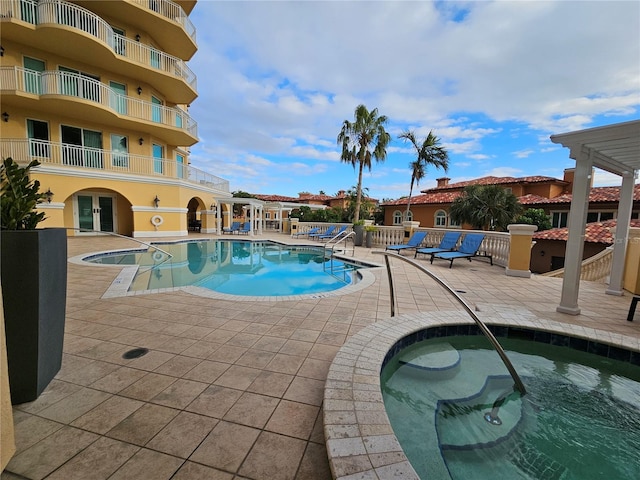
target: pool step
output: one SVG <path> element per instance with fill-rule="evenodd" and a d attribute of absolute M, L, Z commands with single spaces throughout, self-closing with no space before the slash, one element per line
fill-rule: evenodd
<path fill-rule="evenodd" d="M 510 438 L 517 428 L 523 418 L 523 402 L 519 394 L 513 392 L 513 379 L 509 376 L 490 376 L 478 393 L 466 398 L 439 401 L 436 412 L 436 429 L 441 450 L 467 450 L 492 447 Z M 497 414 L 499 421 L 490 422 L 485 419 L 485 415 L 492 410 L 496 401 L 502 398 L 506 400 L 498 409 Z"/>
<path fill-rule="evenodd" d="M 442 344 L 424 345 L 414 348 L 408 348 L 399 356 L 399 363 L 414 368 L 427 371 L 441 371 L 451 369 L 460 365 L 461 358 L 459 351 L 452 347 L 449 343 L 443 342 Z"/>

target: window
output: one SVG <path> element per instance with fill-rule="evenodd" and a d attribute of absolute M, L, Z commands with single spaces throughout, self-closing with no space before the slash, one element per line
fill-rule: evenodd
<path fill-rule="evenodd" d="M 448 218 L 449 222 L 449 227 L 461 228 L 461 224 L 460 223 L 455 221 L 449 216 Z"/>
<path fill-rule="evenodd" d="M 589 212 L 588 211 L 586 223 L 601 222 L 613 219 L 614 217 L 614 213 L 612 212 Z"/>
<path fill-rule="evenodd" d="M 405 220 L 408 221 L 413 221 L 413 215 L 412 211 L 409 211 L 408 214 L 405 210 L 405 216 L 406 216 Z"/>
<path fill-rule="evenodd" d="M 109 85 L 112 91 L 111 96 L 111 100 L 110 105 L 117 113 L 122 114 L 127 114 L 127 106 L 126 85 L 116 82 L 110 81 Z"/>
<path fill-rule="evenodd" d="M 27 119 L 27 127 L 29 142 L 30 154 L 35 157 L 47 158 L 50 156 L 49 133 L 48 122 Z"/>
<path fill-rule="evenodd" d="M 114 50 L 116 54 L 121 55 L 126 55 L 126 48 L 125 31 L 116 27 L 112 27 L 114 34 Z"/>
<path fill-rule="evenodd" d="M 160 123 L 162 118 L 162 101 L 156 97 L 152 96 L 151 98 L 152 102 L 152 119 L 151 119 L 153 122 Z"/>
<path fill-rule="evenodd" d="M 40 60 L 28 57 L 23 57 L 23 65 L 25 69 L 24 78 L 25 89 L 27 93 L 40 94 L 42 93 L 41 78 L 41 74 L 45 69 L 45 62 Z"/>
<path fill-rule="evenodd" d="M 568 216 L 568 212 L 552 212 L 552 228 L 563 228 L 567 226 Z"/>
<path fill-rule="evenodd" d="M 93 168 L 103 168 L 102 136 L 101 132 L 94 131 L 63 125 L 61 127 L 62 142 L 63 164 L 67 165 L 78 166 Z"/>
<path fill-rule="evenodd" d="M 504 189 L 506 193 L 512 193 L 512 188 L 510 187 L 505 187 Z"/>
<path fill-rule="evenodd" d="M 393 212 L 393 225 L 401 225 L 403 216 L 401 211 L 397 210 Z"/>
<path fill-rule="evenodd" d="M 154 161 L 153 168 L 154 173 L 160 174 L 164 174 L 164 164 L 163 159 L 164 155 L 162 146 L 155 144 L 153 144 L 152 148 Z"/>
<path fill-rule="evenodd" d="M 184 177 L 184 156 L 180 154 L 176 154 L 176 159 L 177 177 L 183 179 Z"/>
<path fill-rule="evenodd" d="M 113 166 L 116 167 L 128 168 L 128 140 L 126 136 L 116 134 L 112 134 L 111 137 L 112 163 Z"/>
<path fill-rule="evenodd" d="M 438 210 L 435 215 L 434 224 L 435 227 L 446 227 L 447 225 L 447 216 L 446 212 L 442 210 Z"/>

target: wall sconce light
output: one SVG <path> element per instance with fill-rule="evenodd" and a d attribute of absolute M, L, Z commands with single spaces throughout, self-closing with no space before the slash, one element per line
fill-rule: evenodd
<path fill-rule="evenodd" d="M 8 122 L 9 120 L 9 114 L 7 112 L 3 112 L 2 115 L 1 115 L 4 122 Z"/>
<path fill-rule="evenodd" d="M 545 251 L 543 250 L 540 251 L 540 256 L 544 257 L 545 255 Z"/>
<path fill-rule="evenodd" d="M 144 141 L 144 140 L 141 136 L 139 139 L 139 145 L 143 145 Z"/>
<path fill-rule="evenodd" d="M 141 95 L 142 91 L 142 88 L 139 86 L 138 85 L 137 91 L 138 95 Z"/>
<path fill-rule="evenodd" d="M 215 210 L 215 204 L 211 204 L 210 206 L 210 210 L 213 211 Z"/>
<path fill-rule="evenodd" d="M 5 52 L 4 46 L 3 48 L 0 44 L 0 57 L 4 56 L 4 50 Z"/>
<path fill-rule="evenodd" d="M 157 195 L 156 195 L 154 199 L 153 198 L 153 202 L 156 209 L 157 208 L 159 207 L 160 200 Z"/>
<path fill-rule="evenodd" d="M 136 34 L 135 39 L 138 43 L 140 40 L 140 35 L 138 34 Z"/>
<path fill-rule="evenodd" d="M 49 187 L 45 194 L 44 194 L 47 201 L 50 204 L 52 200 L 52 198 L 54 194 L 50 189 Z"/>

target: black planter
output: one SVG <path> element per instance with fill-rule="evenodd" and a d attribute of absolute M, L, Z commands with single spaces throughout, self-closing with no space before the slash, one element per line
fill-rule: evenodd
<path fill-rule="evenodd" d="M 354 233 L 355 231 L 354 244 L 356 246 L 361 246 L 363 245 L 364 233 L 364 225 L 354 225 L 353 228 Z"/>
<path fill-rule="evenodd" d="M 61 368 L 65 320 L 67 277 L 67 238 L 65 229 L 37 229 L 39 230 L 2 231 L 0 240 L 1 260 L 1 279 L 4 309 L 9 379 L 12 403 L 17 404 L 36 400 Z"/>

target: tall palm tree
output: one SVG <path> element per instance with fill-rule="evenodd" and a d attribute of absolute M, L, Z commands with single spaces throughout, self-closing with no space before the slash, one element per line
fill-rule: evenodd
<path fill-rule="evenodd" d="M 442 168 L 446 173 L 448 170 L 448 153 L 445 148 L 441 146 L 439 138 L 430 131 L 427 137 L 419 144 L 413 131 L 408 130 L 401 133 L 398 138 L 408 141 L 413 145 L 417 155 L 416 159 L 408 165 L 412 172 L 409 197 L 405 214 L 405 220 L 408 220 L 410 209 L 411 198 L 414 185 L 418 185 L 420 181 L 426 174 L 427 166 L 431 165 L 437 168 Z"/>
<path fill-rule="evenodd" d="M 342 146 L 341 161 L 352 164 L 354 170 L 358 164 L 358 178 L 355 209 L 353 222 L 359 222 L 360 208 L 362 200 L 362 180 L 363 170 L 365 166 L 371 171 L 371 159 L 373 158 L 378 162 L 384 162 L 387 154 L 386 150 L 391 138 L 384 127 L 388 119 L 385 115 L 378 115 L 377 107 L 370 111 L 362 104 L 356 107 L 354 114 L 354 122 L 345 120 L 341 130 L 337 137 L 337 143 Z"/>

